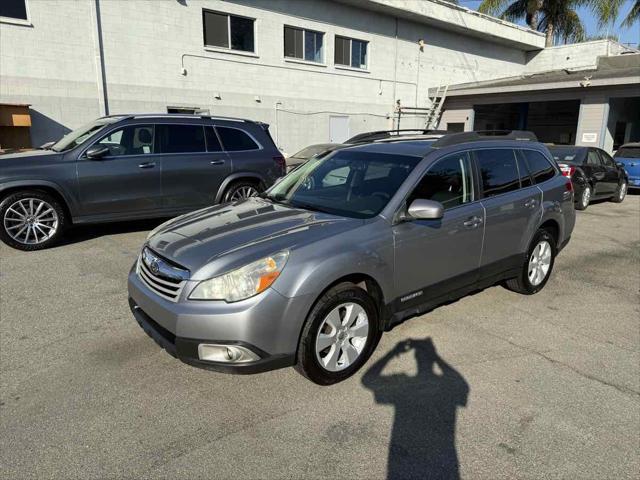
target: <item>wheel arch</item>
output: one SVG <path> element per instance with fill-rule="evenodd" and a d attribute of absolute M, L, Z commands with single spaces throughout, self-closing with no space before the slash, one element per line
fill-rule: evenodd
<path fill-rule="evenodd" d="M 69 223 L 73 223 L 73 218 L 69 200 L 62 188 L 52 182 L 40 181 L 35 181 L 33 182 L 14 182 L 0 186 L 0 202 L 10 195 L 22 191 L 35 190 L 47 193 L 56 199 L 62 207 Z"/>
<path fill-rule="evenodd" d="M 547 231 L 551 234 L 555 241 L 557 246 L 559 246 L 560 238 L 560 233 L 561 233 L 559 224 L 556 220 L 551 218 L 552 219 L 548 219 L 541 224 L 539 228 Z"/>
<path fill-rule="evenodd" d="M 216 204 L 221 202 L 225 192 L 228 187 L 233 183 L 240 181 L 246 180 L 251 181 L 255 181 L 259 182 L 262 186 L 266 186 L 266 179 L 262 175 L 255 172 L 236 172 L 226 177 L 218 189 L 215 199 Z"/>

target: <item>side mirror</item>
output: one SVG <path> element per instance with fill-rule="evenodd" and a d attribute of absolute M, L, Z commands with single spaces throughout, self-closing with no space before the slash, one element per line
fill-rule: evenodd
<path fill-rule="evenodd" d="M 619 168 L 623 168 L 623 170 L 625 166 L 623 162 L 616 162 L 616 164 Z"/>
<path fill-rule="evenodd" d="M 93 145 L 85 152 L 86 156 L 90 159 L 94 160 L 98 160 L 100 159 L 109 153 L 109 148 L 105 146 L 101 145 Z"/>
<path fill-rule="evenodd" d="M 442 218 L 444 214 L 444 208 L 442 204 L 435 201 L 423 199 L 415 199 L 410 205 L 407 211 L 408 215 L 411 219 L 431 219 L 433 220 Z"/>

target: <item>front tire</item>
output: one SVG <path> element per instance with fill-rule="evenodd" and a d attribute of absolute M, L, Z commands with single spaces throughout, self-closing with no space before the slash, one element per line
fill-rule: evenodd
<path fill-rule="evenodd" d="M 515 278 L 507 280 L 505 283 L 506 288 L 517 293 L 528 295 L 535 294 L 544 288 L 551 274 L 554 264 L 557 251 L 556 242 L 553 236 L 545 229 L 539 229 L 534 236 L 524 260 L 520 274 Z"/>
<path fill-rule="evenodd" d="M 590 185 L 586 185 L 583 190 L 575 206 L 576 210 L 584 210 L 588 207 L 592 194 L 592 190 Z"/>
<path fill-rule="evenodd" d="M 300 338 L 297 354 L 296 370 L 310 380 L 319 385 L 331 385 L 347 379 L 362 367 L 376 347 L 381 335 L 378 310 L 374 301 L 366 291 L 351 283 L 341 283 L 330 289 L 318 300 L 308 316 Z"/>
<path fill-rule="evenodd" d="M 628 185 L 627 183 L 624 179 L 619 185 L 615 195 L 611 199 L 612 202 L 617 203 L 622 203 L 624 200 L 626 196 L 628 189 Z"/>
<path fill-rule="evenodd" d="M 56 198 L 44 192 L 36 190 L 27 190 L 14 193 L 6 197 L 0 204 L 0 239 L 6 244 L 14 248 L 25 251 L 33 251 L 51 247 L 59 241 L 66 226 L 66 217 L 64 209 Z"/>

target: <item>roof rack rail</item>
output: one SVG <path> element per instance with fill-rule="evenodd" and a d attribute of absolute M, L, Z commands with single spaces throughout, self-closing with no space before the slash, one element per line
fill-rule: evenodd
<path fill-rule="evenodd" d="M 515 140 L 516 141 L 530 141 L 537 142 L 538 140 L 535 134 L 529 131 L 511 130 L 483 130 L 479 131 L 475 131 L 449 134 L 444 136 L 432 144 L 432 148 L 440 148 L 453 145 L 476 141 Z"/>
<path fill-rule="evenodd" d="M 444 134 L 448 132 L 441 130 L 433 130 L 417 128 L 415 129 L 398 129 L 367 132 L 355 135 L 344 142 L 346 144 L 363 143 L 402 135 L 411 133 L 416 134 Z"/>
<path fill-rule="evenodd" d="M 220 116 L 205 114 L 196 114 L 174 113 L 141 113 L 139 114 L 114 114 L 101 117 L 102 118 L 122 117 L 122 119 L 143 118 L 202 118 L 223 120 L 227 121 L 246 122 L 251 122 L 253 121 L 241 118 Z"/>

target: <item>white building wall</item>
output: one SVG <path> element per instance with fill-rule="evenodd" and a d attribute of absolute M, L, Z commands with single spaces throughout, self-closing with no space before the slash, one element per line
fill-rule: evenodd
<path fill-rule="evenodd" d="M 252 118 L 270 123 L 273 134 L 278 126 L 279 146 L 289 153 L 309 144 L 329 141 L 329 111 L 350 115 L 350 133 L 390 128 L 396 99 L 406 106 L 426 106 L 428 87 L 517 75 L 524 71 L 526 52 L 522 49 L 501 44 L 349 5 L 325 0 L 188 0 L 100 0 L 108 97 L 110 113 L 166 112 L 167 105 L 206 108 L 213 114 Z M 32 26 L 0 24 L 0 102 L 30 102 L 35 113 L 32 135 L 34 145 L 56 138 L 62 128 L 74 128 L 103 113 L 96 29 L 95 0 L 28 0 Z M 256 56 L 205 49 L 203 43 L 202 8 L 256 18 Z M 283 54 L 284 24 L 324 31 L 324 65 L 312 65 L 288 61 Z M 355 71 L 334 66 L 334 35 L 341 35 L 369 41 L 369 70 Z M 423 53 L 419 49 L 418 38 L 426 41 Z M 413 122 L 402 119 L 402 127 L 411 127 Z M 422 119 L 414 119 L 413 126 L 423 126 Z M 187 75 L 180 74 L 184 65 Z"/>

